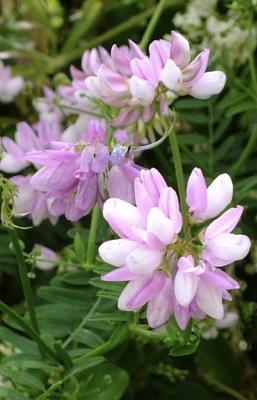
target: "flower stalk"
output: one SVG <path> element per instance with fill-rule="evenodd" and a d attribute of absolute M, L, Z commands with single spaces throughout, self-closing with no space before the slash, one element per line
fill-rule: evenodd
<path fill-rule="evenodd" d="M 22 251 L 17 233 L 14 228 L 7 229 L 14 249 L 18 267 L 19 271 L 20 278 L 26 303 L 28 310 L 32 327 L 37 334 L 40 333 L 38 324 L 35 311 L 33 300 L 33 295 L 31 285 L 28 276 L 28 272 L 27 267 Z"/>
<path fill-rule="evenodd" d="M 90 230 L 89 233 L 87 249 L 86 258 L 86 266 L 90 268 L 94 259 L 95 254 L 96 240 L 96 233 L 100 214 L 100 210 L 98 205 L 97 203 L 94 207 L 91 218 Z"/>

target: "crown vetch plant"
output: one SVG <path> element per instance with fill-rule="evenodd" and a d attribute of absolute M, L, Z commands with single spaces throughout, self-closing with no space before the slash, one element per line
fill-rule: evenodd
<path fill-rule="evenodd" d="M 170 371 L 164 373 L 159 362 L 164 353 L 174 356 L 187 355 L 195 352 L 202 337 L 208 338 L 219 334 L 217 330 L 232 326 L 238 319 L 237 313 L 230 309 L 233 291 L 241 287 L 233 273 L 233 264 L 246 258 L 252 243 L 238 226 L 244 210 L 244 196 L 237 198 L 232 181 L 237 182 L 232 169 L 220 175 L 213 166 L 213 149 L 210 150 L 210 163 L 205 167 L 200 156 L 180 151 L 184 141 L 176 137 L 176 100 L 185 96 L 200 100 L 201 104 L 224 89 L 226 74 L 218 70 L 207 71 L 210 52 L 206 47 L 194 57 L 187 39 L 180 33 L 173 31 L 163 39 L 153 40 L 145 51 L 165 2 L 160 0 L 140 45 L 129 39 L 128 45 L 113 45 L 109 51 L 102 46 L 90 48 L 82 55 L 81 68 L 70 65 L 71 80 L 65 79 L 54 89 L 44 85 L 42 98 L 32 99 L 38 120 L 18 122 L 12 139 L 7 133 L 1 138 L 0 171 L 9 175 L 9 180 L 0 174 L 0 211 L 2 225 L 7 231 L 11 240 L 10 251 L 15 255 L 28 314 L 23 314 L 0 302 L 5 324 L 0 330 L 0 338 L 14 343 L 9 361 L 0 371 L 5 376 L 3 393 L 11 399 L 22 399 L 18 395 L 26 393 L 24 399 L 91 399 L 91 394 L 107 393 L 106 400 L 120 400 L 128 384 L 128 373 L 109 360 L 107 353 L 130 339 L 143 354 L 145 342 L 157 349 L 158 366 L 146 374 L 162 374 L 172 382 L 174 378 Z M 18 238 L 16 217 L 25 230 L 23 217 L 28 217 L 36 227 L 45 221 L 46 239 L 54 243 L 50 228 L 62 242 L 66 227 L 72 225 L 68 233 L 71 244 L 53 250 L 30 235 L 30 246 Z M 31 85 L 20 76 L 12 77 L 12 70 L 0 63 L 0 101 L 7 104 Z M 51 304 L 35 302 L 32 281 L 39 274 L 46 281 L 51 274 L 55 275 L 50 285 L 39 286 L 38 297 Z M 154 168 L 149 161 L 144 165 L 140 155 L 152 148 L 160 162 L 160 168 Z M 213 145 L 213 117 L 209 100 L 209 146 Z M 247 144 L 239 165 L 249 156 L 255 133 Z M 183 164 L 190 165 L 194 164 L 186 185 Z M 168 151 L 159 145 L 165 141 L 170 142 Z M 231 394 L 235 394 L 222 383 L 219 387 Z M 188 127 L 181 113 L 178 123 Z M 90 227 L 85 218 L 91 213 Z M 71 40 L 79 33 L 75 30 Z M 171 153 L 173 164 L 168 162 Z"/>

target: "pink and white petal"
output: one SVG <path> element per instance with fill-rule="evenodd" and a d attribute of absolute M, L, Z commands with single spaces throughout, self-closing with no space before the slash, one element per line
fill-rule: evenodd
<path fill-rule="evenodd" d="M 155 97 L 155 87 L 149 82 L 138 77 L 134 76 L 132 76 L 129 80 L 129 86 L 130 92 L 137 104 L 140 104 L 144 106 L 149 106 L 153 101 Z"/>
<path fill-rule="evenodd" d="M 149 193 L 147 189 L 140 180 L 140 178 L 136 178 L 134 183 L 135 193 L 135 198 L 136 204 L 141 213 L 146 217 L 151 209 L 155 206 L 152 196 Z"/>
<path fill-rule="evenodd" d="M 190 49 L 189 42 L 180 34 L 177 32 L 173 31 L 172 30 L 171 35 L 170 56 L 180 68 L 184 68 L 190 61 Z"/>
<path fill-rule="evenodd" d="M 98 250 L 99 254 L 103 260 L 107 263 L 117 267 L 119 267 L 125 264 L 127 256 L 134 250 L 138 247 L 138 243 L 130 240 L 128 239 L 115 239 L 117 240 L 113 240 L 107 241 L 101 244 Z"/>
<path fill-rule="evenodd" d="M 222 319 L 224 315 L 224 309 L 222 301 L 222 290 L 213 286 L 212 285 L 201 280 L 198 285 L 196 296 L 196 302 L 199 308 L 205 313 L 211 317 L 217 319 Z"/>
<path fill-rule="evenodd" d="M 174 282 L 174 293 L 177 301 L 181 306 L 185 307 L 189 306 L 189 305 L 193 299 L 196 293 L 198 280 L 197 275 L 193 272 L 189 272 L 183 273 L 182 271 L 178 270 L 175 277 Z"/>
<path fill-rule="evenodd" d="M 209 49 L 205 49 L 199 53 L 195 58 L 183 71 L 183 79 L 185 83 L 186 83 L 188 87 L 192 87 L 202 76 L 205 72 L 208 64 L 209 56 L 210 52 Z"/>
<path fill-rule="evenodd" d="M 154 272 L 159 266 L 161 261 L 162 255 L 162 250 L 154 250 L 149 248 L 145 245 L 141 245 L 131 252 L 126 259 L 126 265 L 131 272 L 144 276 L 151 276 Z"/>
<path fill-rule="evenodd" d="M 168 59 L 160 73 L 160 80 L 168 89 L 173 91 L 177 91 L 181 89 L 181 85 L 183 81 L 183 76 L 182 72 L 172 59 Z"/>
<path fill-rule="evenodd" d="M 190 314 L 189 307 L 184 307 L 182 306 L 176 302 L 175 301 L 174 308 L 174 315 L 177 323 L 181 330 L 185 330 L 190 319 Z"/>
<path fill-rule="evenodd" d="M 199 213 L 199 217 L 204 220 L 213 218 L 220 214 L 230 203 L 232 199 L 233 193 L 233 184 L 231 179 L 228 174 L 221 174 L 213 181 L 207 189 L 207 207 L 204 213 Z"/>
<path fill-rule="evenodd" d="M 160 195 L 161 192 L 164 187 L 168 187 L 164 179 L 157 169 L 153 168 L 149 169 L 151 170 L 143 170 L 143 168 L 140 172 L 140 178 L 142 183 L 152 199 L 154 206 L 158 206 Z"/>
<path fill-rule="evenodd" d="M 189 253 L 189 255 L 181 257 L 179 259 L 177 263 L 177 266 L 179 270 L 183 273 L 192 272 L 195 270 L 195 265 L 193 257 Z"/>
<path fill-rule="evenodd" d="M 133 232 L 133 228 L 144 228 L 144 222 L 142 217 L 136 207 L 120 199 L 112 198 L 107 200 L 104 204 L 103 209 L 103 215 L 114 231 L 121 237 L 133 239 L 137 239 L 137 235 Z"/>
<path fill-rule="evenodd" d="M 153 233 L 163 244 L 163 245 L 167 245 L 171 243 L 173 239 L 175 233 L 174 228 L 174 223 L 164 215 L 160 209 L 156 207 L 155 207 L 150 210 L 150 211 L 147 218 L 147 232 Z"/>
<path fill-rule="evenodd" d="M 27 166 L 28 166 L 29 163 L 25 161 L 20 159 L 13 155 L 9 153 L 4 153 L 0 161 L 0 170 L 7 173 L 16 173 L 20 171 Z"/>
<path fill-rule="evenodd" d="M 243 211 L 243 207 L 239 205 L 237 207 L 233 208 L 231 208 L 224 213 L 218 218 L 211 223 L 207 228 L 204 236 L 206 241 L 220 234 L 224 233 L 228 233 L 232 232 L 238 223 L 241 217 Z"/>
<path fill-rule="evenodd" d="M 130 271 L 129 271 L 127 267 L 120 267 L 101 276 L 101 280 L 104 281 L 130 281 L 136 279 L 138 279 L 139 276 L 135 274 L 134 274 Z"/>
<path fill-rule="evenodd" d="M 204 177 L 202 171 L 198 168 L 194 168 L 189 177 L 187 185 L 186 196 L 187 205 L 189 206 L 189 212 L 194 213 L 196 218 L 198 214 L 204 212 L 207 207 L 207 189 Z"/>
<path fill-rule="evenodd" d="M 214 95 L 219 94 L 223 89 L 225 85 L 226 81 L 226 75 L 221 71 L 214 71 L 210 72 L 207 72 L 202 75 L 193 85 L 190 89 L 189 92 L 190 95 L 198 99 L 207 99 Z"/>
<path fill-rule="evenodd" d="M 205 242 L 206 247 L 203 253 L 203 257 L 207 261 L 213 266 L 225 266 L 230 264 L 235 261 L 245 258 L 248 253 L 250 249 L 251 244 L 250 240 L 247 236 L 243 235 L 233 234 L 227 233 L 223 233 Z"/>
<path fill-rule="evenodd" d="M 241 286 L 236 281 L 223 271 L 218 268 L 214 270 L 208 269 L 201 275 L 201 279 L 204 281 L 217 288 L 225 289 L 226 290 L 237 289 Z"/>
<path fill-rule="evenodd" d="M 162 273 L 155 273 L 151 278 L 147 279 L 147 280 L 141 288 L 141 289 L 136 295 L 136 296 L 129 301 L 128 304 L 129 307 L 132 307 L 132 309 L 137 309 L 141 307 L 156 297 L 160 292 L 165 283 L 166 278 L 164 274 Z"/>
<path fill-rule="evenodd" d="M 121 294 L 118 300 L 118 308 L 123 311 L 130 311 L 137 308 L 132 308 L 130 304 L 132 300 L 142 289 L 144 285 L 148 280 L 148 278 L 143 277 L 131 281 L 126 285 Z"/>
<path fill-rule="evenodd" d="M 175 233 L 179 233 L 182 227 L 182 216 L 180 212 L 179 205 L 179 203 L 177 195 L 174 189 L 170 187 L 165 187 L 161 189 L 161 191 L 158 206 L 159 209 L 173 222 L 174 226 L 174 231 Z"/>
<path fill-rule="evenodd" d="M 172 299 L 172 284 L 170 279 L 166 278 L 165 282 L 159 293 L 151 300 L 148 302 L 147 309 L 147 320 L 150 327 L 153 328 L 159 327 L 167 322 L 172 314 L 173 310 Z"/>

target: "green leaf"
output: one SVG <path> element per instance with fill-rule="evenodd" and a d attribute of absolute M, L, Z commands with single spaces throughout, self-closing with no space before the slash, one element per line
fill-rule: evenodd
<path fill-rule="evenodd" d="M 105 342 L 104 341 L 100 336 L 93 332 L 86 329 L 82 329 L 76 333 L 73 338 L 73 341 L 84 344 L 92 348 L 95 348 L 103 344 Z"/>
<path fill-rule="evenodd" d="M 19 392 L 15 389 L 11 388 L 0 387 L 0 394 L 1 400 L 28 400 L 27 394 Z"/>
<path fill-rule="evenodd" d="M 226 117 L 231 117 L 237 114 L 245 112 L 251 110 L 257 110 L 256 102 L 255 102 L 252 100 L 247 100 L 242 102 L 230 108 L 225 114 Z"/>
<path fill-rule="evenodd" d="M 83 383 L 82 381 L 78 399 L 83 400 L 86 398 L 88 400 L 118 400 L 122 399 L 129 382 L 129 377 L 126 371 L 123 370 L 110 363 L 105 363 L 98 367 L 93 371 L 88 371 L 90 374 L 90 379 L 86 380 Z"/>
<path fill-rule="evenodd" d="M 232 388 L 239 389 L 242 387 L 241 369 L 239 363 L 234 354 L 228 342 L 220 337 L 214 340 L 202 341 L 196 354 L 196 362 L 198 367 L 200 371 L 208 376 L 217 380 Z"/>
<path fill-rule="evenodd" d="M 67 304 L 68 306 L 72 306 L 80 308 L 87 308 L 90 303 L 91 303 L 92 295 L 93 294 L 91 288 L 83 291 L 82 290 L 78 290 L 56 287 L 43 286 L 38 289 L 38 296 L 52 303 L 58 303 Z"/>
<path fill-rule="evenodd" d="M 12 344 L 15 347 L 21 350 L 22 352 L 35 355 L 38 355 L 38 348 L 36 344 L 32 341 L 28 339 L 21 335 L 19 335 L 15 333 L 11 330 L 5 327 L 0 327 L 0 336 L 1 340 L 5 341 Z"/>
<path fill-rule="evenodd" d="M 58 276 L 58 277 L 61 281 L 62 282 L 70 285 L 79 286 L 84 286 L 88 284 L 88 279 L 89 275 L 88 272 L 84 271 L 79 271 L 77 272 L 68 272 L 62 275 Z"/>
<path fill-rule="evenodd" d="M 64 380 L 66 380 L 73 376 L 97 365 L 105 361 L 104 357 L 100 356 L 96 357 L 93 357 L 88 359 L 84 359 L 80 361 L 76 362 L 76 365 L 72 367 L 64 378 Z"/>
<path fill-rule="evenodd" d="M 6 367 L 0 367 L 0 373 L 13 381 L 15 385 L 20 385 L 29 389 L 30 391 L 35 392 L 42 391 L 44 390 L 44 386 L 42 382 L 35 376 L 30 373 L 19 371 L 12 370 Z"/>

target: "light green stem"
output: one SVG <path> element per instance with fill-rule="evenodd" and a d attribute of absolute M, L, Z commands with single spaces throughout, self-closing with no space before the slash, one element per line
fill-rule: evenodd
<path fill-rule="evenodd" d="M 20 278 L 22 286 L 25 299 L 29 314 L 32 327 L 37 334 L 40 334 L 37 320 L 33 300 L 33 295 L 31 285 L 28 276 L 28 272 L 26 263 L 20 245 L 18 236 L 16 230 L 13 228 L 8 229 L 9 234 L 15 253 L 19 271 Z"/>
<path fill-rule="evenodd" d="M 144 50 L 145 50 L 151 38 L 157 24 L 165 6 L 166 0 L 160 0 L 157 6 L 156 7 L 154 12 L 142 38 L 140 44 L 141 49 Z"/>
<path fill-rule="evenodd" d="M 169 136 L 169 138 L 170 144 L 173 156 L 173 161 L 174 161 L 176 177 L 179 195 L 181 210 L 183 221 L 183 232 L 185 235 L 188 234 L 188 223 L 187 208 L 186 201 L 185 184 L 182 163 L 179 148 L 176 136 L 176 134 L 174 128 Z"/>
<path fill-rule="evenodd" d="M 96 242 L 96 234 L 98 222 L 100 214 L 100 210 L 98 205 L 97 203 L 94 207 L 91 218 L 90 230 L 89 233 L 87 249 L 86 260 L 86 266 L 91 267 L 93 261 L 94 261 Z"/>
<path fill-rule="evenodd" d="M 251 153 L 255 148 L 255 147 L 257 140 L 257 126 L 256 126 L 249 137 L 248 141 L 238 160 L 236 162 L 231 168 L 231 172 L 230 170 L 231 175 L 235 176 L 240 170 L 240 169 L 245 162 L 249 157 Z"/>
<path fill-rule="evenodd" d="M 89 312 L 88 312 L 82 320 L 78 327 L 73 331 L 63 344 L 62 348 L 66 348 L 73 339 L 76 334 L 83 328 L 86 323 L 94 313 L 96 309 L 99 305 L 101 300 L 100 296 L 93 305 Z"/>

